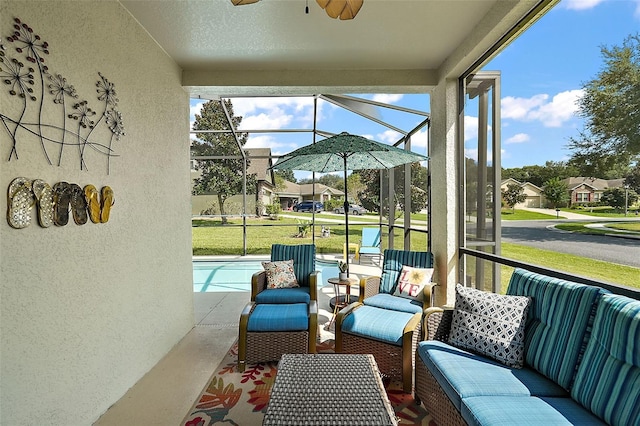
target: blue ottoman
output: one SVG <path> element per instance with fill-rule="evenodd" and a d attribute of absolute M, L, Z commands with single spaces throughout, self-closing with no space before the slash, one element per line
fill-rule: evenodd
<path fill-rule="evenodd" d="M 305 303 L 279 304 L 258 304 L 251 302 L 245 307 L 241 315 L 239 327 L 238 358 L 238 371 L 244 371 L 246 364 L 274 361 L 280 360 L 281 356 L 286 353 L 315 353 L 315 348 L 317 332 L 317 302 L 312 300 L 309 304 Z"/>

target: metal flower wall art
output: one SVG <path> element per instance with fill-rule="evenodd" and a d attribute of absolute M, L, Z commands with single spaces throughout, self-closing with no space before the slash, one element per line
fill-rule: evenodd
<path fill-rule="evenodd" d="M 67 226 L 71 215 L 76 225 L 84 225 L 89 219 L 94 223 L 106 223 L 109 219 L 112 207 L 115 203 L 114 192 L 109 186 L 104 186 L 99 193 L 94 185 L 89 184 L 81 188 L 77 183 L 59 182 L 52 186 L 40 179 L 31 180 L 24 177 L 17 177 L 10 183 L 8 190 L 8 203 L 7 218 L 10 226 L 17 229 L 27 228 L 32 223 L 32 210 L 35 205 L 37 212 L 37 220 L 41 227 L 46 228 L 53 226 Z"/>
<path fill-rule="evenodd" d="M 44 57 L 49 54 L 49 45 L 26 24 L 15 18 L 12 33 L 6 39 L 7 45 L 0 44 L 0 84 L 4 85 L 10 98 L 14 101 L 12 113 L 0 111 L 0 118 L 3 128 L 9 134 L 12 145 L 7 160 L 19 159 L 19 141 L 27 137 L 38 140 L 48 164 L 55 162 L 60 166 L 70 147 L 75 150 L 81 170 L 87 170 L 86 158 L 89 151 L 98 153 L 106 156 L 106 170 L 109 175 L 111 157 L 115 156 L 112 146 L 114 140 L 119 141 L 125 135 L 122 115 L 117 109 L 119 100 L 116 94 L 115 85 L 99 72 L 96 84 L 97 100 L 94 105 L 87 100 L 82 98 L 62 74 L 50 72 Z M 59 120 L 54 123 L 44 122 L 43 118 L 45 110 L 48 117 L 59 116 Z M 60 114 L 50 113 L 49 108 L 60 109 Z M 9 105 L 3 101 L 1 105 Z"/>

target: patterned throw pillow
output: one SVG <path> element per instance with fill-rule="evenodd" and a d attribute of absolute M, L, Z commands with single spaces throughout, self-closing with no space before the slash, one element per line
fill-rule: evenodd
<path fill-rule="evenodd" d="M 286 261 L 262 262 L 263 268 L 265 269 L 267 278 L 267 288 L 271 289 L 284 288 L 299 287 L 293 268 L 293 260 L 288 260 Z"/>
<path fill-rule="evenodd" d="M 398 277 L 396 288 L 393 294 L 396 296 L 423 301 L 423 290 L 424 286 L 430 283 L 434 272 L 434 268 L 417 268 L 411 267 L 404 265 Z"/>
<path fill-rule="evenodd" d="M 454 346 L 474 352 L 496 360 L 510 367 L 522 368 L 524 360 L 525 327 L 530 298 L 523 296 L 513 296 L 501 295 L 469 288 L 456 284 L 456 298 L 449 338 L 449 343 Z"/>

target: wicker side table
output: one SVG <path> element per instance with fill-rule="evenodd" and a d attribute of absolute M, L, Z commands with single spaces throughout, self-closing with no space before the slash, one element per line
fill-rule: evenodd
<path fill-rule="evenodd" d="M 265 416 L 262 425 L 323 425 L 368 426 L 397 425 L 398 421 L 386 393 L 374 357 L 368 354 L 284 354 L 280 360 L 276 377 Z"/>

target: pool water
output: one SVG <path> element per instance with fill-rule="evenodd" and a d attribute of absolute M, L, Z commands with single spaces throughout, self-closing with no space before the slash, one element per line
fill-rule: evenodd
<path fill-rule="evenodd" d="M 194 292 L 249 292 L 251 288 L 251 278 L 254 273 L 263 269 L 260 260 L 231 260 L 227 261 L 193 261 L 193 280 Z M 339 271 L 336 262 L 316 260 L 316 268 L 319 272 L 318 277 L 318 288 L 322 287 L 328 284 L 327 280 L 338 275 Z"/>

